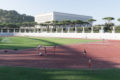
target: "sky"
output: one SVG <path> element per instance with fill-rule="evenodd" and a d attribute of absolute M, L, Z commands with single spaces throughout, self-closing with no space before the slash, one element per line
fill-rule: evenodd
<path fill-rule="evenodd" d="M 0 0 L 0 9 L 13 10 L 15 10 L 22 14 L 26 14 L 34 16 L 42 13 L 50 12 L 54 11 L 68 13 L 84 15 L 93 16 L 93 18 L 97 20 L 94 24 L 103 24 L 105 21 L 101 19 L 105 17 L 113 17 L 116 19 L 112 22 L 115 22 L 115 24 L 120 24 L 120 22 L 117 21 L 118 18 L 120 18 L 120 0 Z"/>

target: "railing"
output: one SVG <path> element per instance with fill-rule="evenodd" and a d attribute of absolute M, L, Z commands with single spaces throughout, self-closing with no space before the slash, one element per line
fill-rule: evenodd
<path fill-rule="evenodd" d="M 45 33 L 43 32 L 50 33 L 104 33 L 103 27 L 100 27 L 102 28 L 98 30 L 94 30 L 93 26 L 91 29 L 87 28 L 87 29 L 84 27 L 74 27 L 76 28 L 72 27 L 58 27 L 56 28 L 0 28 L 0 33 Z M 115 33 L 115 27 L 113 27 L 113 31 L 112 29 L 111 33 Z"/>

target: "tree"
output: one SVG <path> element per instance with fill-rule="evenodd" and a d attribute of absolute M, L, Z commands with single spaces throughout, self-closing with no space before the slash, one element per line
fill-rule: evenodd
<path fill-rule="evenodd" d="M 76 24 L 81 26 L 83 23 L 83 21 L 81 20 L 76 20 L 75 22 Z"/>
<path fill-rule="evenodd" d="M 111 31 L 112 30 L 112 26 L 114 26 L 114 23 L 108 23 L 110 24 L 106 23 L 103 25 L 105 26 L 104 29 L 106 31 Z M 108 28 L 108 26 L 109 26 L 109 27 Z"/>
<path fill-rule="evenodd" d="M 77 22 L 77 20 L 73 20 L 72 23 L 72 24 L 75 29 Z"/>
<path fill-rule="evenodd" d="M 120 22 L 120 18 L 116 19 Z"/>
<path fill-rule="evenodd" d="M 93 22 L 97 20 L 94 19 L 88 19 L 88 22 Z"/>
<path fill-rule="evenodd" d="M 47 28 L 47 32 L 48 31 L 50 30 L 50 26 L 51 24 L 52 26 L 51 21 L 47 21 L 43 23 L 40 23 L 39 25 Z"/>
<path fill-rule="evenodd" d="M 83 25 L 84 27 L 88 26 L 90 23 L 85 21 L 84 20 Z"/>
<path fill-rule="evenodd" d="M 54 28 L 55 26 L 55 29 L 58 24 L 58 21 L 55 21 L 55 20 L 51 22 L 51 26 L 52 24 Z"/>
<path fill-rule="evenodd" d="M 88 21 L 92 26 L 92 23 L 96 21 L 95 19 L 88 19 Z"/>
<path fill-rule="evenodd" d="M 92 31 L 90 32 L 94 32 L 93 28 L 92 23 L 96 21 L 95 19 L 88 19 L 89 24 L 92 26 L 91 29 Z"/>
<path fill-rule="evenodd" d="M 111 23 L 112 19 L 113 20 L 115 19 L 112 17 L 106 17 L 102 19 L 107 21 L 107 23 Z"/>
<path fill-rule="evenodd" d="M 51 21 L 46 21 L 48 22 L 43 23 L 47 28 L 48 32 L 49 31 L 51 23 Z"/>
<path fill-rule="evenodd" d="M 12 10 L 7 11 L 9 10 L 4 10 L 0 9 L 0 22 L 3 23 L 17 23 L 30 22 L 34 22 L 34 18 L 35 17 L 24 14 L 20 14 L 16 11 Z"/>
<path fill-rule="evenodd" d="M 38 25 L 43 26 L 48 26 L 44 23 L 41 23 Z"/>
<path fill-rule="evenodd" d="M 106 17 L 102 19 L 108 21 L 103 25 L 105 26 L 104 29 L 105 31 L 109 31 L 114 24 L 110 22 L 115 19 L 112 17 Z"/>
<path fill-rule="evenodd" d="M 68 30 L 69 25 L 71 28 L 72 22 L 69 20 L 64 20 L 64 24 L 65 26 L 64 30 Z M 66 26 L 67 26 L 67 27 L 66 28 Z"/>
<path fill-rule="evenodd" d="M 63 27 L 64 27 L 69 24 L 69 21 L 67 20 L 62 20 L 64 21 L 60 21 L 60 25 L 61 23 Z"/>
<path fill-rule="evenodd" d="M 24 22 L 23 21 L 22 26 L 27 27 L 33 27 L 38 23 L 34 22 Z"/>
<path fill-rule="evenodd" d="M 57 25 L 59 26 L 59 27 L 63 25 L 61 21 L 58 21 Z"/>

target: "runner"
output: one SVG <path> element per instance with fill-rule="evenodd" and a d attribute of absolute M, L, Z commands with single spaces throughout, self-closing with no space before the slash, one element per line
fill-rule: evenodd
<path fill-rule="evenodd" d="M 37 48 L 37 50 L 40 56 L 42 56 L 42 52 L 41 51 L 42 45 L 38 45 Z"/>
<path fill-rule="evenodd" d="M 84 48 L 83 55 L 86 55 L 87 53 L 87 52 Z"/>
<path fill-rule="evenodd" d="M 91 57 L 88 61 L 88 67 L 91 68 L 92 64 L 92 62 Z"/>

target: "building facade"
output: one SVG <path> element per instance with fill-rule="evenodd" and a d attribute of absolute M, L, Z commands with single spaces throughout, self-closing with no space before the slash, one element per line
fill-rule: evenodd
<path fill-rule="evenodd" d="M 92 19 L 92 16 L 79 15 L 66 13 L 56 12 L 49 12 L 51 13 L 47 13 L 38 15 L 35 16 L 35 22 L 39 23 L 43 23 L 49 21 L 56 21 L 69 20 L 73 21 L 74 20 L 78 20 L 87 21 L 88 19 Z"/>

